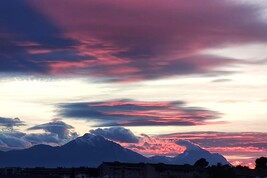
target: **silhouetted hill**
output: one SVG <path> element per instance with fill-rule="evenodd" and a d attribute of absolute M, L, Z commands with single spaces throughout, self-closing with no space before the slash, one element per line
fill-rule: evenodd
<path fill-rule="evenodd" d="M 217 153 L 210 153 L 210 152 L 199 147 L 197 148 L 199 149 L 194 149 L 186 150 L 184 153 L 180 154 L 173 158 L 173 163 L 176 164 L 189 164 L 193 165 L 195 162 L 201 158 L 205 158 L 209 163 L 209 165 L 217 165 L 215 164 L 220 163 L 223 165 L 227 164 L 230 165 L 230 163 L 221 155 Z"/>
<path fill-rule="evenodd" d="M 99 165 L 104 161 L 115 161 L 135 163 L 142 162 L 148 162 L 148 159 L 141 155 L 128 149 L 124 148 L 119 145 L 100 136 L 96 136 L 89 134 L 85 134 L 85 135 L 74 140 L 62 146 L 58 147 L 53 147 L 45 145 L 37 145 L 27 149 L 21 150 L 14 150 L 6 152 L 0 156 L 0 166 L 3 167 L 60 167 L 58 166 L 67 167 L 71 167 L 86 166 L 95 167 Z"/>

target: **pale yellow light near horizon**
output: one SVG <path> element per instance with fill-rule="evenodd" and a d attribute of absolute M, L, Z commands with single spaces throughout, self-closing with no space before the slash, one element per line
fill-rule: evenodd
<path fill-rule="evenodd" d="M 266 90 L 267 86 L 267 73 L 266 66 L 260 64 L 267 56 L 266 48 L 267 44 L 250 44 L 241 46 L 234 46 L 218 49 L 211 49 L 202 52 L 206 54 L 218 55 L 224 57 L 229 57 L 238 59 L 242 59 L 241 63 L 233 66 L 225 67 L 226 70 L 232 70 L 236 73 L 222 76 L 211 76 L 207 77 L 199 76 L 180 76 L 155 80 L 132 83 L 112 83 L 106 84 L 93 82 L 92 80 L 83 78 L 66 78 L 62 79 L 48 78 L 26 77 L 2 79 L 0 82 L 0 99 L 1 117 L 7 117 L 11 118 L 18 117 L 25 121 L 30 125 L 38 124 L 48 122 L 57 117 L 56 106 L 59 103 L 74 102 L 85 102 L 102 101 L 116 99 L 131 99 L 143 101 L 186 101 L 186 106 L 193 107 L 200 107 L 224 113 L 220 120 L 230 122 L 226 124 L 183 127 L 170 126 L 168 127 L 131 127 L 133 131 L 143 133 L 144 128 L 148 134 L 194 131 L 224 131 L 234 129 L 238 131 L 265 131 L 267 128 L 261 124 L 267 114 L 266 108 L 267 104 L 266 100 L 267 96 Z M 91 129 L 94 122 L 87 122 L 73 118 L 72 119 L 60 118 L 74 126 L 82 134 Z M 237 123 L 241 127 L 236 127 Z"/>
<path fill-rule="evenodd" d="M 74 102 L 86 100 L 86 101 L 91 100 L 93 101 L 95 98 L 109 89 L 103 89 L 104 84 L 102 85 L 97 85 L 93 83 L 87 83 L 82 80 L 76 79 L 41 79 L 35 78 L 31 79 L 25 78 L 10 78 L 12 79 L 0 81 L 0 97 L 1 117 L 6 117 L 11 118 L 18 117 L 27 120 L 31 123 L 47 122 L 55 117 L 55 105 L 60 104 L 58 103 Z"/>

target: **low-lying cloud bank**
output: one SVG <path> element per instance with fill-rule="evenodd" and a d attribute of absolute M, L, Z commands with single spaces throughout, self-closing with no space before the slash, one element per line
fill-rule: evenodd
<path fill-rule="evenodd" d="M 47 123 L 28 128 L 27 130 L 29 131 L 36 130 L 40 130 L 43 132 L 39 133 L 26 133 L 19 131 L 16 129 L 10 129 L 10 124 L 1 125 L 2 131 L 0 134 L 0 150 L 22 149 L 25 148 L 38 144 L 60 145 L 65 143 L 77 137 L 78 135 L 74 130 L 72 126 L 67 124 L 62 121 L 58 120 L 54 120 L 51 122 Z M 6 121 L 12 122 L 10 123 L 14 124 L 11 126 L 21 126 L 22 121 L 21 121 L 17 119 L 4 119 L 5 123 L 8 123 Z"/>

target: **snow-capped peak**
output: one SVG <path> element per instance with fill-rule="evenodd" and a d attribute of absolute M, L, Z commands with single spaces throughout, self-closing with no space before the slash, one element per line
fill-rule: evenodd
<path fill-rule="evenodd" d="M 91 133 L 87 133 L 83 135 L 84 136 L 79 137 L 74 140 L 76 142 L 74 143 L 81 144 L 87 144 L 93 146 L 95 146 L 96 143 L 99 143 L 107 141 L 104 137 L 96 135 L 90 134 Z"/>
<path fill-rule="evenodd" d="M 179 140 L 175 142 L 177 143 L 175 144 L 179 144 L 178 145 L 186 147 L 186 148 L 185 152 L 194 151 L 198 151 L 203 149 L 199 146 L 189 141 L 183 140 Z"/>

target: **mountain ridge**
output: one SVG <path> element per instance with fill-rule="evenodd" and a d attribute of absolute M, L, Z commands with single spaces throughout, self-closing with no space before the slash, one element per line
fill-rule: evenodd
<path fill-rule="evenodd" d="M 172 158 L 161 156 L 157 156 L 149 158 L 143 156 L 112 141 L 108 140 L 101 136 L 90 134 L 88 133 L 69 142 L 61 146 L 51 146 L 42 144 L 31 147 L 26 149 L 18 150 L 12 150 L 4 152 L 0 152 L 0 167 L 77 167 L 84 166 L 95 167 L 99 166 L 103 162 L 113 162 L 115 161 L 133 163 L 138 163 L 142 162 L 149 163 L 157 163 L 159 162 L 167 164 L 194 164 L 196 160 L 200 159 L 199 155 L 203 156 L 208 162 L 216 164 L 216 160 L 224 164 L 229 164 L 225 158 L 221 155 L 213 154 L 201 148 L 198 149 L 204 154 L 200 154 L 195 150 L 187 150 L 182 154 L 175 156 L 177 157 Z M 193 157 L 194 159 L 190 158 Z"/>

